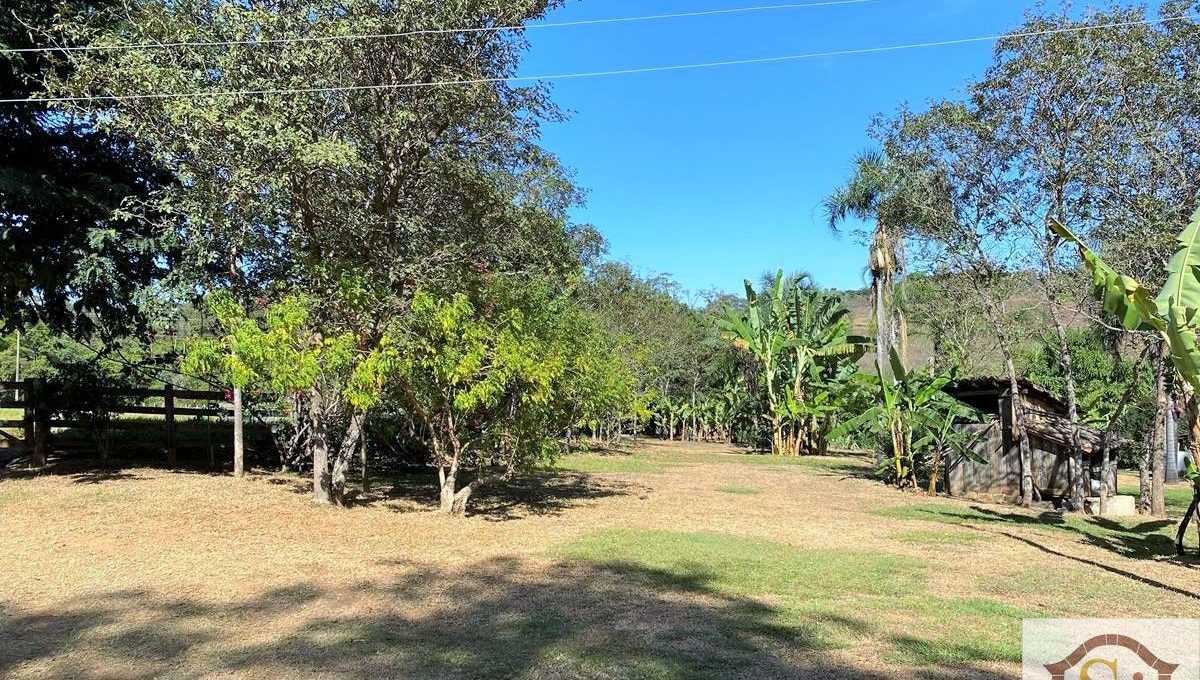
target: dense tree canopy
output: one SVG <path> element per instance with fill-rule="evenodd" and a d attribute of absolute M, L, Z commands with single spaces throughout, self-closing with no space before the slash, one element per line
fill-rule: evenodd
<path fill-rule="evenodd" d="M 58 329 L 85 335 L 98 328 L 110 335 L 130 332 L 129 325 L 144 321 L 145 287 L 163 278 L 171 261 L 171 242 L 163 238 L 157 224 L 127 211 L 173 181 L 169 173 L 145 155 L 126 134 L 97 130 L 91 115 L 52 111 L 37 103 L 0 106 L 0 318 L 5 329 L 43 321 Z M 16 49 L 44 44 L 47 29 L 60 11 L 88 15 L 101 12 L 117 3 L 100 0 L 75 0 L 62 4 L 29 0 L 17 0 L 0 11 L 0 47 Z M 0 53 L 0 98 L 24 98 L 40 95 L 46 78 L 65 75 L 70 67 L 51 53 Z"/>

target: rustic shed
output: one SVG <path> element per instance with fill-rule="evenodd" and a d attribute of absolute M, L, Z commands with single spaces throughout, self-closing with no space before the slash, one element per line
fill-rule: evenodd
<path fill-rule="evenodd" d="M 1016 496 L 1020 494 L 1021 464 L 1017 432 L 1014 427 L 1015 412 L 1008 378 L 981 377 L 960 380 L 945 389 L 949 394 L 985 414 L 985 422 L 963 424 L 959 428 L 977 433 L 980 437 L 974 452 L 987 463 L 977 463 L 960 456 L 954 457 L 946 466 L 944 484 L 949 494 L 958 495 L 971 493 Z M 1070 496 L 1069 462 L 1073 446 L 1067 405 L 1047 389 L 1022 378 L 1019 382 L 1020 399 L 1032 451 L 1032 476 L 1035 487 L 1042 497 Z M 1103 440 L 1103 432 L 1080 424 L 1080 439 L 1090 495 L 1092 480 L 1100 480 Z M 1117 442 L 1112 442 L 1114 461 Z"/>

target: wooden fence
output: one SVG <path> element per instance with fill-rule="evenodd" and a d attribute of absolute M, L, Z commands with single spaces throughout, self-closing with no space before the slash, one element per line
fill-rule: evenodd
<path fill-rule="evenodd" d="M 168 466 L 177 464 L 179 417 L 239 417 L 225 392 L 180 389 L 168 384 L 160 389 L 119 389 L 110 391 L 106 396 L 130 398 L 131 403 L 116 402 L 106 406 L 102 427 L 108 430 L 160 430 L 164 433 Z M 20 442 L 35 466 L 45 465 L 50 447 L 53 428 L 69 428 L 90 429 L 96 427 L 96 420 L 84 418 L 66 419 L 52 417 L 56 411 L 48 385 L 38 378 L 17 382 L 0 380 L 0 408 L 16 408 L 22 411 L 21 419 L 0 419 L 0 436 L 15 443 L 19 439 L 2 428 L 21 428 Z M 162 416 L 162 423 L 107 417 L 121 415 L 147 415 Z M 161 404 L 145 404 L 147 400 L 161 401 Z M 235 427 L 235 433 L 242 429 Z"/>

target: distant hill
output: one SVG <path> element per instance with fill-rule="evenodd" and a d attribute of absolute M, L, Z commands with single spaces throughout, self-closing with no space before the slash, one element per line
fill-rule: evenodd
<path fill-rule="evenodd" d="M 1040 340 L 1053 338 L 1053 330 L 1044 296 L 1034 286 L 1032 281 L 1027 280 L 1016 286 L 1004 305 L 1007 310 L 1018 350 L 1031 350 L 1038 346 Z M 997 348 L 994 332 L 983 320 L 983 311 L 976 309 L 942 309 L 950 320 L 960 314 L 965 321 L 973 314 L 976 324 L 960 323 L 965 336 L 969 337 L 970 359 L 966 372 L 981 375 L 1002 373 L 1002 356 Z M 933 356 L 934 340 L 930 327 L 920 322 L 920 312 L 908 315 L 908 364 L 913 367 L 930 364 Z M 855 333 L 874 336 L 874 312 L 868 289 L 848 291 L 839 291 L 851 315 Z M 1067 309 L 1063 320 L 1068 328 L 1084 328 L 1090 324 L 1087 317 L 1075 309 Z M 874 355 L 869 353 L 861 362 L 863 370 L 874 371 Z M 964 328 L 975 324 L 976 329 Z"/>

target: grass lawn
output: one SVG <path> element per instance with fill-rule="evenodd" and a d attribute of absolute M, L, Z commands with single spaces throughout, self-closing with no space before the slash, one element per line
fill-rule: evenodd
<path fill-rule="evenodd" d="M 1191 487 L 1184 483 L 1164 487 L 1164 500 L 1168 514 L 1182 515 L 1190 505 L 1193 495 Z M 1140 492 L 1137 483 L 1119 485 L 1118 494 L 1138 497 Z"/>
<path fill-rule="evenodd" d="M 558 469 L 523 477 L 512 488 L 482 492 L 473 515 L 462 521 L 431 515 L 434 491 L 424 476 L 380 477 L 352 509 L 335 510 L 311 504 L 300 477 L 259 474 L 245 479 L 139 468 L 0 479 L 0 671 L 3 678 L 463 678 L 661 680 L 759 678 L 917 679 L 930 680 L 1019 678 L 1021 618 L 1052 616 L 1195 616 L 1196 566 L 1170 559 L 1170 523 L 1143 520 L 1101 521 L 901 493 L 864 478 L 870 463 L 856 458 L 787 459 L 743 454 L 722 446 L 641 442 L 634 453 L 569 456 Z"/>

